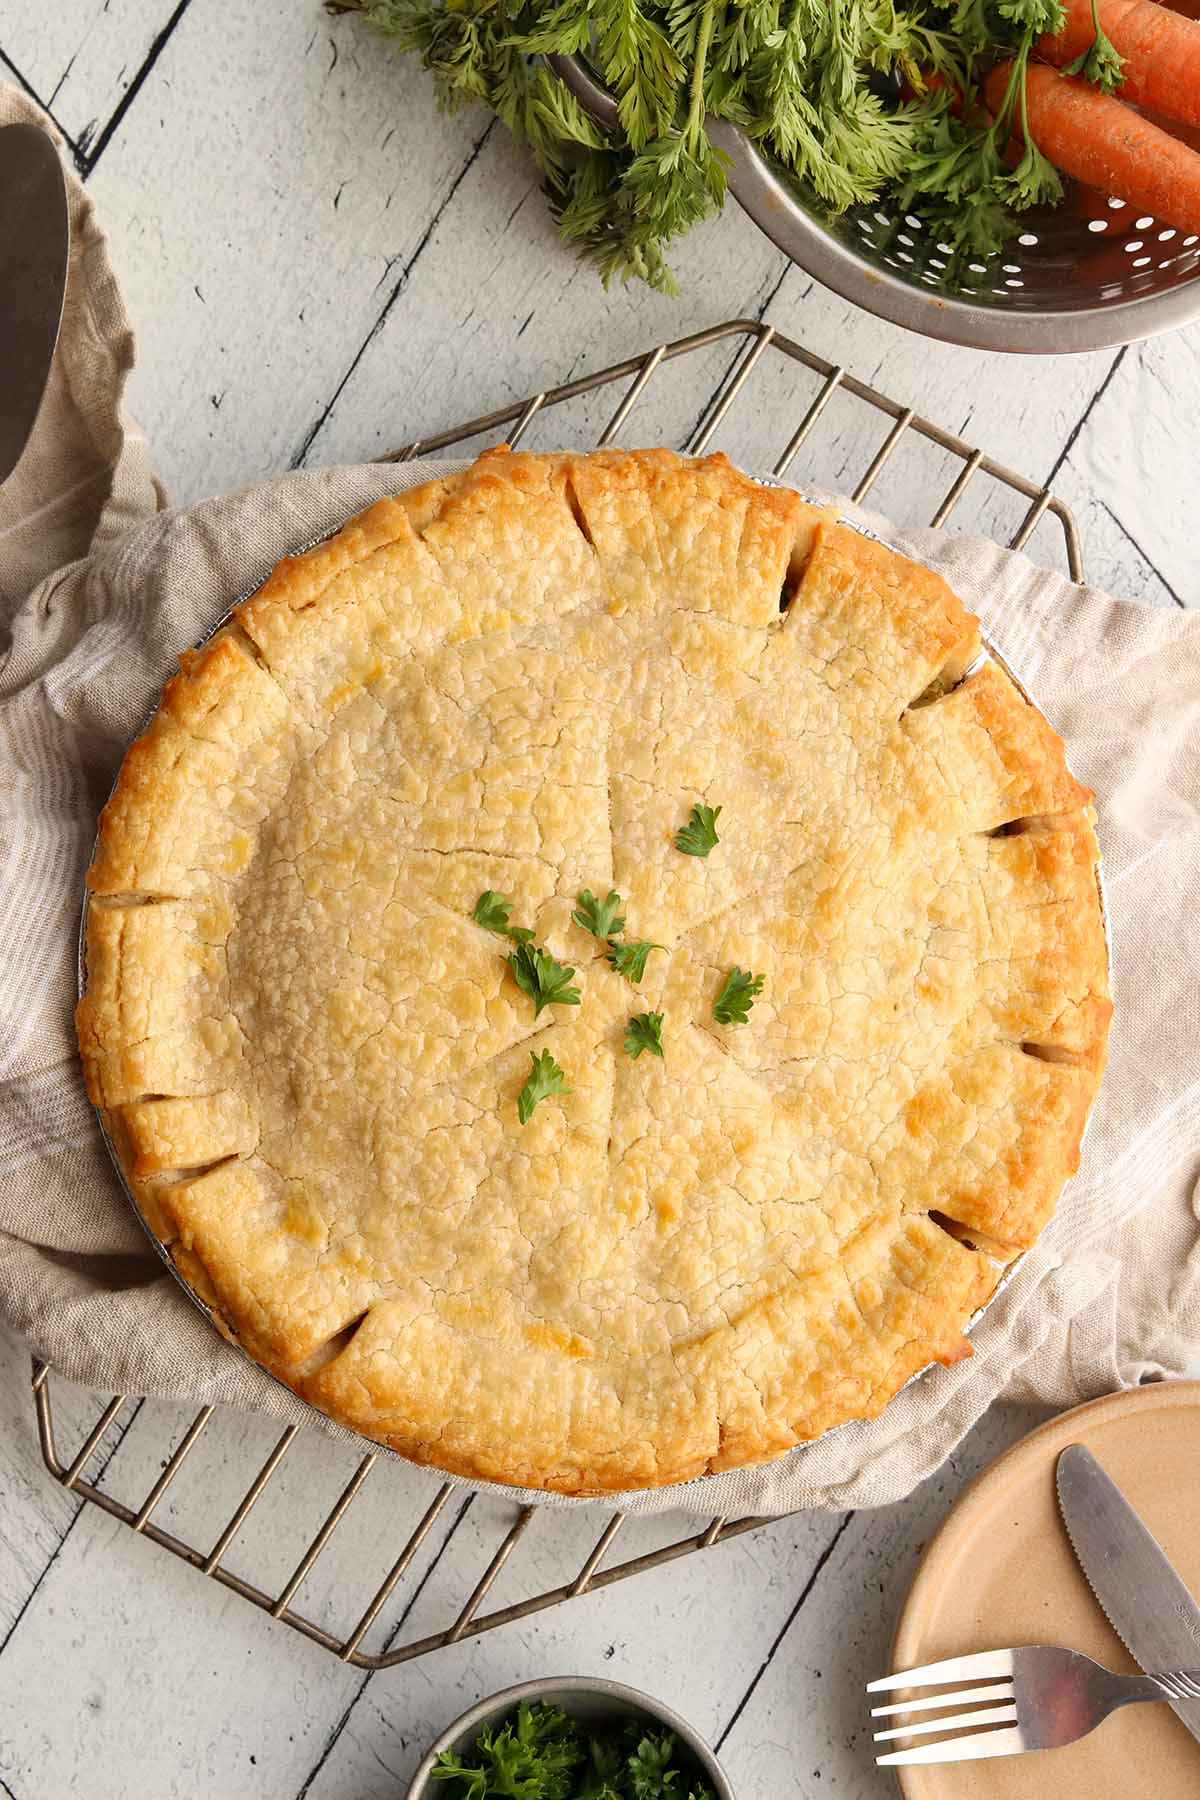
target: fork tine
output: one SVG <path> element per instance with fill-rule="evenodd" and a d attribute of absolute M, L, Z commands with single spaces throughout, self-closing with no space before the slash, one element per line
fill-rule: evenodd
<path fill-rule="evenodd" d="M 981 1709 L 952 1717 L 924 1720 L 914 1725 L 896 1727 L 875 1732 L 874 1741 L 879 1742 L 907 1736 L 916 1736 L 974 1726 L 1015 1723 L 1018 1717 L 1015 1702 L 1005 1705 Z"/>
<path fill-rule="evenodd" d="M 995 1677 L 1011 1677 L 1013 1670 L 1012 1650 L 1006 1649 L 973 1654 L 941 1661 L 881 1678 L 867 1684 L 867 1691 L 872 1692 L 945 1683 L 963 1679 Z"/>
<path fill-rule="evenodd" d="M 889 1753 L 876 1758 L 877 1766 L 900 1766 L 969 1760 L 1022 1753 L 1025 1744 L 1020 1729 L 1014 1726 L 1004 1731 L 982 1731 L 966 1737 Z"/>
<path fill-rule="evenodd" d="M 977 1686 L 952 1693 L 940 1693 L 935 1696 L 871 1708 L 871 1717 L 881 1717 L 933 1709 L 943 1709 L 957 1705 L 976 1704 L 992 1700 L 1012 1700 L 1014 1696 L 1014 1686 L 1011 1680 L 991 1685 Z"/>

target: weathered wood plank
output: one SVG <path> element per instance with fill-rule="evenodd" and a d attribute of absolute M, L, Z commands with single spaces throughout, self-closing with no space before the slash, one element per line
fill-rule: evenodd
<path fill-rule="evenodd" d="M 37 1448 L 29 1390 L 27 1353 L 6 1333 L 0 1333 L 0 1641 L 5 1637 L 69 1525 L 78 1504 L 42 1474 Z"/>
<path fill-rule="evenodd" d="M 445 212 L 308 450 L 309 463 L 355 460 L 386 452 L 401 440 L 432 431 L 524 396 L 545 383 L 555 383 L 737 314 L 755 313 L 786 267 L 784 259 L 736 212 L 691 234 L 674 257 L 683 293 L 676 301 L 636 284 L 604 290 L 593 272 L 560 243 L 545 207 L 535 169 L 504 133 L 493 134 Z M 624 439 L 677 438 L 693 420 L 692 376 L 665 417 L 648 404 L 635 412 Z M 539 424 L 529 443 L 549 442 L 561 427 L 557 416 Z M 418 317 L 430 322 L 419 338 L 414 334 Z M 596 421 L 615 401 L 596 407 Z"/>
<path fill-rule="evenodd" d="M 376 321 L 387 297 L 470 160 L 488 121 L 472 113 L 449 120 L 436 112 L 425 74 L 378 43 L 333 25 L 314 4 L 269 0 L 248 8 L 237 0 L 206 0 L 188 9 L 92 179 L 140 342 L 133 403 L 172 495 L 184 500 L 252 481 L 290 463 Z"/>
<path fill-rule="evenodd" d="M 27 1351 L 6 1332 L 0 1330 L 0 1646 L 4 1642 L 74 1521 L 80 1503 L 51 1478 L 40 1457 L 30 1385 L 30 1364 Z M 103 1409 L 104 1399 L 62 1383 L 55 1383 L 54 1421 L 60 1458 L 68 1463 Z M 117 1418 L 97 1447 L 96 1467 L 100 1466 L 127 1427 L 132 1407 Z"/>
<path fill-rule="evenodd" d="M 1118 598 L 1156 606 L 1177 607 L 1181 604 L 1200 604 L 1200 588 L 1194 575 L 1182 594 L 1171 587 L 1087 476 L 1071 452 L 1055 477 L 1055 490 L 1073 510 L 1085 548 L 1087 578 Z M 1126 497 L 1123 503 L 1127 517 L 1137 519 L 1138 513 Z"/>
<path fill-rule="evenodd" d="M 1070 502 L 1084 512 L 1107 586 L 1134 599 L 1147 593 L 1190 607 L 1200 606 L 1200 572 L 1195 549 L 1200 512 L 1200 444 L 1195 423 L 1200 402 L 1200 327 L 1193 327 L 1128 348 L 1086 419 L 1060 473 L 1058 484 Z"/>
<path fill-rule="evenodd" d="M 126 1527 L 88 1507 L 71 1533 L 0 1659 L 0 1776 L 18 1800 L 44 1800 L 77 1792 L 95 1800 L 124 1800 L 131 1792 L 184 1797 L 233 1793 L 251 1800 L 293 1792 L 356 1685 L 356 1676 L 323 1651 L 274 1625 L 241 1600 L 137 1539 Z"/>
<path fill-rule="evenodd" d="M 294 1602 L 298 1611 L 339 1638 L 347 1635 L 442 1484 L 437 1476 L 382 1455 Z M 370 1447 L 337 1442 L 312 1431 L 296 1435 L 248 1520 L 223 1557 L 224 1566 L 276 1597 Z M 155 1512 L 155 1523 L 207 1554 L 282 1434 L 278 1421 L 226 1412 L 215 1414 Z M 137 1511 L 194 1415 L 176 1406 L 148 1401 L 103 1480 L 105 1492 Z M 457 1508 L 449 1504 L 441 1513 L 384 1623 L 400 1615 L 452 1528 Z"/>
<path fill-rule="evenodd" d="M 121 102 L 177 8 L 180 0 L 57 0 L 53 6 L 8 6 L 0 23 L 0 46 L 83 153 L 88 149 Z"/>

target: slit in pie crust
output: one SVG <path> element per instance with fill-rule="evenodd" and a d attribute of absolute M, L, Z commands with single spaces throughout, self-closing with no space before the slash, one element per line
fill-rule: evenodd
<path fill-rule="evenodd" d="M 969 1355 L 964 1325 L 1053 1212 L 1101 1075 L 1110 1005 L 1090 794 L 1068 772 L 1060 739 L 994 661 L 976 666 L 978 624 L 939 577 L 783 490 L 758 486 L 717 455 L 693 462 L 664 451 L 541 456 L 498 450 L 458 476 L 379 503 L 312 552 L 285 561 L 202 650 L 186 653 L 104 810 L 93 868 L 79 1037 L 89 1087 L 147 1219 L 236 1342 L 318 1408 L 411 1458 L 463 1474 L 579 1494 L 669 1483 L 771 1457 L 846 1420 L 874 1416 L 920 1367 Z M 582 1004 L 534 1011 L 471 908 L 486 887 L 512 896 L 513 915 L 577 975 Z M 571 917 L 580 889 L 620 892 L 629 935 L 661 943 L 634 989 Z M 732 964 L 766 977 L 746 1025 L 717 1025 L 711 1003 Z M 519 1124 L 515 1100 L 539 1050 L 550 1049 L 571 1084 Z M 672 839 L 694 803 L 720 804 L 719 843 L 708 857 L 681 856 Z M 622 1052 L 630 1013 L 662 1012 L 664 1059 Z"/>

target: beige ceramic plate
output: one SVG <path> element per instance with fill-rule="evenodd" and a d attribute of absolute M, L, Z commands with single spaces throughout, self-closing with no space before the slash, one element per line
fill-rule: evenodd
<path fill-rule="evenodd" d="M 1053 1476 L 1058 1453 L 1070 1443 L 1086 1443 L 1142 1516 L 1193 1593 L 1200 1598 L 1200 1381 L 1172 1381 L 1106 1397 L 1051 1420 L 1004 1454 L 966 1491 L 928 1547 L 902 1615 L 893 1651 L 894 1670 L 986 1648 L 1043 1642 L 1075 1646 L 1118 1672 L 1137 1667 L 1103 1615 L 1076 1563 L 1057 1508 Z M 1088 1738 L 1058 1751 L 897 1771 L 905 1800 L 1199 1800 L 1200 1747 L 1166 1705 L 1145 1705 L 1118 1712 Z"/>

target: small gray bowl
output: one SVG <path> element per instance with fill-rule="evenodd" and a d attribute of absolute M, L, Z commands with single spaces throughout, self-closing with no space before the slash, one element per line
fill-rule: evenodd
<path fill-rule="evenodd" d="M 482 1728 L 506 1715 L 522 1701 L 536 1700 L 557 1706 L 586 1725 L 603 1723 L 613 1718 L 641 1715 L 652 1725 L 670 1728 L 689 1752 L 718 1800 L 735 1800 L 733 1790 L 713 1751 L 687 1722 L 664 1704 L 641 1692 L 606 1679 L 564 1676 L 543 1678 L 513 1686 L 477 1703 L 453 1722 L 432 1745 L 416 1771 L 407 1793 L 407 1800 L 437 1800 L 445 1786 L 431 1778 L 438 1756 L 447 1751 L 461 1752 L 469 1749 Z"/>

